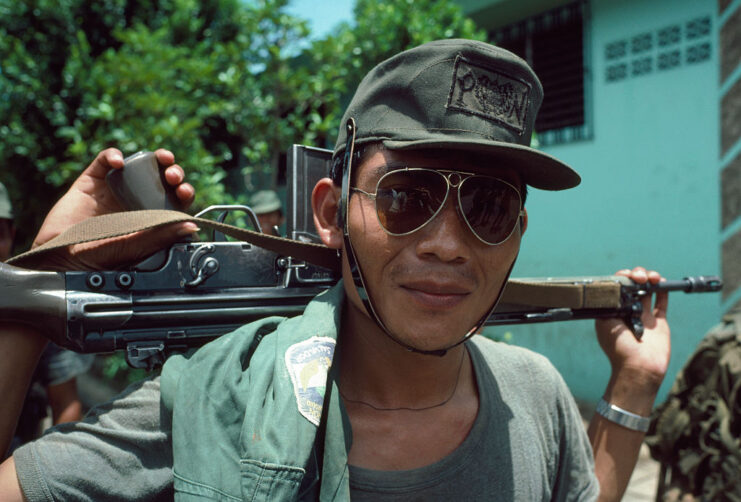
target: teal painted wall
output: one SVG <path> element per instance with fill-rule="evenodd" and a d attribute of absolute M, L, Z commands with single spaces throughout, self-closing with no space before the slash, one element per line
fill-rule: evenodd
<path fill-rule="evenodd" d="M 678 0 L 656 1 L 595 0 L 588 5 L 592 20 L 587 22 L 587 60 L 592 99 L 593 139 L 544 148 L 549 153 L 571 164 L 584 178 L 577 189 L 552 193 L 533 190 L 528 199 L 529 226 L 513 276 L 602 275 L 636 265 L 655 268 L 671 280 L 689 275 L 720 274 L 719 187 L 717 169 L 719 154 L 719 77 L 717 47 L 717 8 L 714 0 Z M 577 322 L 497 328 L 496 334 L 512 333 L 511 342 L 534 349 L 548 357 L 558 367 L 576 398 L 596 403 L 609 377 L 609 366 L 595 339 L 592 322 Z M 706 331 L 721 319 L 720 294 L 688 295 L 677 293 L 670 297 L 669 319 L 673 335 L 672 362 L 659 399 L 664 397 L 676 374 Z M 653 59 L 653 71 L 639 76 L 630 76 L 616 83 L 607 81 L 606 44 L 625 39 L 648 32 L 654 33 L 654 49 L 645 53 Z M 671 24 L 682 27 L 681 65 L 668 70 L 657 70 L 656 33 Z M 709 15 L 712 33 L 702 39 L 711 43 L 710 59 L 689 65 L 685 50 L 697 40 L 685 40 L 686 22 Z M 625 62 L 633 61 L 629 48 Z"/>

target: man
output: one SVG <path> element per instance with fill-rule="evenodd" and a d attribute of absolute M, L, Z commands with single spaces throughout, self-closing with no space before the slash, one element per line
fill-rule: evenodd
<path fill-rule="evenodd" d="M 255 193 L 251 199 L 251 207 L 258 219 L 262 232 L 272 235 L 279 235 L 277 230 L 284 221 L 281 202 L 276 192 L 272 190 L 262 190 Z"/>
<path fill-rule="evenodd" d="M 41 432 L 39 429 L 40 423 L 47 415 L 47 405 L 51 409 L 52 423 L 56 424 L 80 420 L 82 416 L 82 405 L 77 390 L 77 376 L 87 371 L 91 366 L 94 356 L 90 354 L 79 354 L 64 350 L 51 343 L 43 353 L 35 372 L 33 385 L 28 393 L 13 446 L 14 447 L 37 436 Z M 6 187 L 0 182 L 0 261 L 6 261 L 11 255 L 16 231 L 12 206 Z"/>
<path fill-rule="evenodd" d="M 643 425 L 669 361 L 669 330 L 665 319 L 667 298 L 645 299 L 643 319 L 647 329 L 639 343 L 621 320 L 602 320 L 597 326 L 599 339 L 614 371 L 604 395 L 608 407 L 589 424 L 594 460 L 574 402 L 560 377 L 545 359 L 526 350 L 472 336 L 493 308 L 515 260 L 529 219 L 523 205 L 525 185 L 558 190 L 576 185 L 580 179 L 568 166 L 527 146 L 542 95 L 541 84 L 522 59 L 479 41 L 448 40 L 432 42 L 393 57 L 373 69 L 360 85 L 347 110 L 337 143 L 332 177 L 319 180 L 312 194 L 316 228 L 324 244 L 342 253 L 343 281 L 311 302 L 302 316 L 287 320 L 272 318 L 252 323 L 203 347 L 190 357 L 174 356 L 167 361 L 160 378 L 145 382 L 76 425 L 65 426 L 22 449 L 0 468 L 0 498 L 37 500 L 64 499 L 142 499 L 169 495 L 172 489 L 178 499 L 251 500 L 429 500 L 595 500 L 619 500 L 630 476 L 643 436 Z M 23 375 L 23 361 L 34 356 L 41 337 L 22 327 L 0 327 L 0 351 L 14 342 L 12 361 L 0 360 L 0 391 L 11 393 L 8 374 Z M 40 243 L 80 217 L 60 218 L 57 212 L 82 203 L 70 198 L 52 211 L 40 233 Z M 68 261 L 106 266 L 114 254 L 71 249 Z M 640 268 L 620 271 L 640 282 L 659 282 L 659 274 Z M 136 238 L 117 242 L 118 257 L 140 247 L 127 245 Z M 103 152 L 94 164 L 105 171 L 113 154 Z M 193 229 L 170 228 L 170 237 Z"/>

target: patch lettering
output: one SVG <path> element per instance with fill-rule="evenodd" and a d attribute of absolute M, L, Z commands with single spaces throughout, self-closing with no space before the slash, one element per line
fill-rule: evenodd
<path fill-rule="evenodd" d="M 448 99 L 447 108 L 477 115 L 486 119 L 502 123 L 514 129 L 522 135 L 524 131 L 529 101 L 530 87 L 527 83 L 504 74 L 472 63 L 459 55 L 456 60 L 451 88 Z"/>
<path fill-rule="evenodd" d="M 289 347 L 285 354 L 285 360 L 292 382 L 299 412 L 317 427 L 320 423 L 327 381 L 328 372 L 331 364 L 336 343 L 334 339 L 327 337 L 314 337 L 307 340 L 300 342 Z"/>

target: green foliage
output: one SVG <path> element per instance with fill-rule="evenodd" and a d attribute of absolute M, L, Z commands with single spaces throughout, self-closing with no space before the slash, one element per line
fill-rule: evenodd
<path fill-rule="evenodd" d="M 246 202 L 246 191 L 276 186 L 278 158 L 293 142 L 332 147 L 343 108 L 361 77 L 376 63 L 397 52 L 433 39 L 451 37 L 484 38 L 471 21 L 463 17 L 458 6 L 447 0 L 357 1 L 354 24 L 343 23 L 326 38 L 310 42 L 306 23 L 285 13 L 287 0 L 25 0 L 0 0 L 0 178 L 9 188 L 19 215 L 21 248 L 25 247 L 51 204 L 100 150 L 114 145 L 128 155 L 140 150 L 165 147 L 173 151 L 197 191 L 196 210 L 212 203 Z"/>
<path fill-rule="evenodd" d="M 99 377 L 118 388 L 122 389 L 132 383 L 141 380 L 151 374 L 144 369 L 135 369 L 130 367 L 126 361 L 123 353 L 119 352 L 109 355 L 103 357 L 103 362 Z"/>
<path fill-rule="evenodd" d="M 395 54 L 426 42 L 442 38 L 462 38 L 485 40 L 485 31 L 476 28 L 473 22 L 464 16 L 459 6 L 449 0 L 398 0 L 387 2 L 380 2 L 373 0 L 357 0 L 354 10 L 354 23 L 341 23 L 333 34 L 314 42 L 305 55 L 308 61 L 307 67 L 313 70 L 307 83 L 317 95 L 322 92 L 322 100 L 311 102 L 316 106 L 310 110 L 322 119 L 307 123 L 307 130 L 310 134 L 311 144 L 333 148 L 341 116 L 355 89 L 367 72 L 375 65 Z"/>

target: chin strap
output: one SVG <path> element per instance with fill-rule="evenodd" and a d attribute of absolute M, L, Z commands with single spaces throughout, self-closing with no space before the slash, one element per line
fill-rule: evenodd
<path fill-rule="evenodd" d="M 353 162 L 356 126 L 354 119 L 350 117 L 346 123 L 347 139 L 343 160 L 342 190 L 339 210 L 341 220 L 343 224 L 343 239 L 353 285 L 367 312 L 377 325 L 390 339 L 411 352 L 442 357 L 451 349 L 463 343 L 469 339 L 479 330 L 494 311 L 501 297 L 512 270 L 517 257 L 511 264 L 500 289 L 491 307 L 465 335 L 461 340 L 449 346 L 434 350 L 425 350 L 414 347 L 400 340 L 386 327 L 376 309 L 365 283 L 362 271 L 356 257 L 349 233 L 348 214 L 350 187 L 352 176 L 351 171 Z"/>

